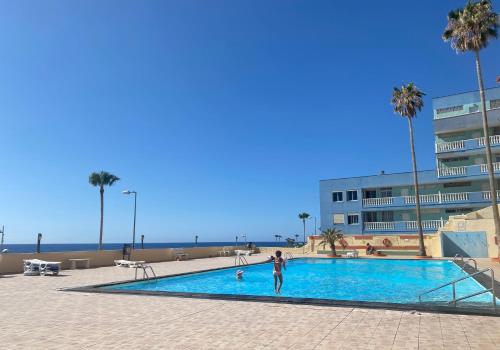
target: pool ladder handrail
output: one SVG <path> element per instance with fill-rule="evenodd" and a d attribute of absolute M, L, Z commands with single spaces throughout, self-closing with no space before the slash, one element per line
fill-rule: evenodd
<path fill-rule="evenodd" d="M 422 293 L 418 296 L 419 300 L 419 303 L 422 303 L 422 296 L 429 293 L 433 292 L 449 285 L 452 285 L 452 290 L 453 300 L 448 302 L 448 304 L 452 304 L 456 307 L 458 301 L 464 300 L 484 293 L 491 292 L 492 294 L 492 302 L 494 311 L 496 312 L 496 301 L 495 284 L 496 282 L 494 276 L 494 270 L 490 267 L 491 268 L 486 268 L 469 275 L 452 281 Z M 490 271 L 491 281 L 491 288 L 482 290 L 483 291 L 476 292 L 460 298 L 456 298 L 456 283 L 466 279 L 471 278 L 479 274 L 487 272 Z"/>
<path fill-rule="evenodd" d="M 155 280 L 157 279 L 157 277 L 152 266 L 151 265 L 143 264 L 137 264 L 135 267 L 135 278 L 137 281 L 137 271 L 138 269 L 142 269 L 143 273 L 143 278 L 141 279 L 145 279 L 150 280 L 151 278 L 148 273 L 148 271 L 149 269 L 152 275 Z"/>
<path fill-rule="evenodd" d="M 244 255 L 237 254 L 235 257 L 235 266 L 246 265 L 248 265 L 248 262 Z"/>
<path fill-rule="evenodd" d="M 295 258 L 293 254 L 290 252 L 285 252 L 285 259 L 287 260 L 291 260 Z"/>
<path fill-rule="evenodd" d="M 459 259 L 463 262 L 464 262 L 464 260 L 463 256 L 459 254 L 455 254 L 455 255 L 452 260 L 454 262 Z"/>
<path fill-rule="evenodd" d="M 463 264 L 461 268 L 461 270 L 464 270 L 467 265 L 468 265 L 469 261 L 473 261 L 475 270 L 477 271 L 477 261 L 475 259 L 471 258 L 468 259 L 464 261 L 465 260 L 462 260 Z"/>

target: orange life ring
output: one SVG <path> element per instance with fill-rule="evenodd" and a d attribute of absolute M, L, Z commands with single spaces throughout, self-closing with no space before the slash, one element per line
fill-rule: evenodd
<path fill-rule="evenodd" d="M 392 242 L 387 238 L 385 238 L 382 243 L 384 243 L 382 244 L 386 247 L 388 247 L 392 245 Z"/>
<path fill-rule="evenodd" d="M 339 242 L 342 247 L 343 248 L 344 248 L 348 247 L 348 243 L 347 242 L 343 237 Z"/>

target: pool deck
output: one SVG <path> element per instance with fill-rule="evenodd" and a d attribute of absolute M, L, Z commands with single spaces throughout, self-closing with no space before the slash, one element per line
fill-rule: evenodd
<path fill-rule="evenodd" d="M 452 315 L 446 314 L 343 307 L 328 307 L 252 302 L 127 295 L 99 294 L 63 291 L 59 289 L 134 279 L 134 269 L 113 267 L 83 270 L 63 270 L 61 276 L 33 276 L 13 275 L 0 277 L 0 343 L 4 349 L 273 349 L 500 349 L 500 317 Z M 158 275 L 175 274 L 234 265 L 234 257 L 213 258 L 151 264 Z M 494 266 L 496 275 L 500 277 L 500 265 L 487 259 L 478 259 L 479 266 Z M 264 261 L 264 255 L 249 256 L 249 262 Z"/>

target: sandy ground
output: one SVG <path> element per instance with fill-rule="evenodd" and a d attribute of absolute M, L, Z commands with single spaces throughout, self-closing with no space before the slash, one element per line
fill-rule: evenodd
<path fill-rule="evenodd" d="M 466 316 L 339 307 L 324 307 L 252 302 L 207 300 L 165 297 L 80 293 L 57 290 L 63 288 L 131 279 L 134 273 L 132 269 L 112 267 L 84 270 L 65 270 L 59 277 L 15 275 L 0 277 L 0 344 L 2 349 L 317 349 L 500 349 L 500 317 Z M 234 257 L 214 258 L 152 264 L 158 275 L 184 272 L 233 265 Z M 264 259 L 263 255 L 250 257 L 250 263 Z"/>

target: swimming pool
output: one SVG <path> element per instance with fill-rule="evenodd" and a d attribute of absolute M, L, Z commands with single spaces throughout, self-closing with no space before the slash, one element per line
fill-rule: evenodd
<path fill-rule="evenodd" d="M 458 278 L 468 276 L 454 262 L 443 260 L 433 260 L 347 259 L 300 258 L 289 261 L 284 276 L 284 282 L 280 297 L 325 300 L 370 302 L 398 304 L 417 304 L 419 294 Z M 275 297 L 271 263 L 260 264 L 161 278 L 154 281 L 144 281 L 125 283 L 101 287 L 107 290 L 119 291 L 162 292 L 216 295 L 230 295 L 264 297 Z M 483 286 L 473 279 L 469 278 L 456 284 L 457 298 L 483 290 Z M 427 295 L 422 299 L 426 303 L 440 304 L 452 300 L 452 288 L 449 286 Z M 459 302 L 463 305 L 491 306 L 492 296 L 490 292 Z M 236 280 L 235 275 L 237 269 L 244 270 L 244 278 L 240 281 Z"/>

